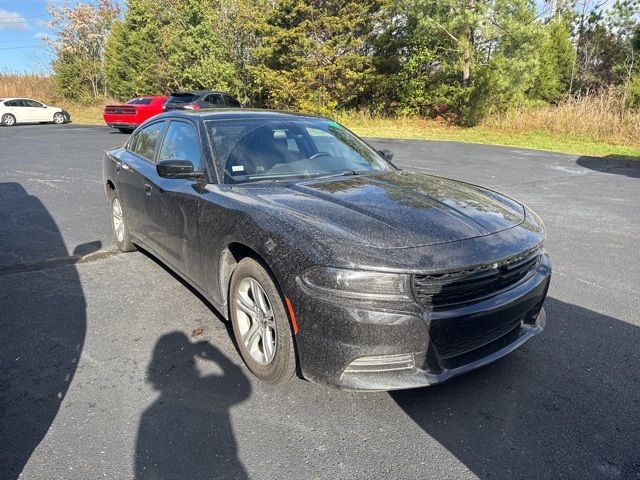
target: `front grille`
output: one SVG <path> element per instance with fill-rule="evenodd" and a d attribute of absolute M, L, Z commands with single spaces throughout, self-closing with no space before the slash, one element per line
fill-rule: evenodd
<path fill-rule="evenodd" d="M 528 275 L 538 264 L 540 253 L 537 248 L 535 251 L 519 255 L 498 263 L 483 266 L 467 270 L 439 274 L 413 275 L 413 288 L 414 294 L 418 301 L 424 305 L 435 309 L 458 304 L 470 302 L 491 296 L 518 283 Z"/>
<path fill-rule="evenodd" d="M 505 319 L 502 321 L 498 321 L 484 329 L 477 331 L 467 331 L 457 334 L 450 334 L 448 339 L 441 339 L 433 335 L 432 339 L 437 349 L 438 353 L 442 358 L 447 359 L 461 355 L 489 344 L 494 341 L 520 328 L 522 319 L 516 318 L 514 319 Z"/>

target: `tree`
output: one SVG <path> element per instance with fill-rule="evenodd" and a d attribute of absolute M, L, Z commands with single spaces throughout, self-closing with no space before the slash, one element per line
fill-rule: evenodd
<path fill-rule="evenodd" d="M 571 80 L 572 68 L 575 58 L 575 51 L 570 36 L 570 21 L 566 18 L 555 15 L 544 28 L 544 36 L 538 51 L 539 61 L 538 73 L 531 96 L 549 102 L 558 100 L 562 95 L 568 92 Z"/>
<path fill-rule="evenodd" d="M 536 17 L 535 3 L 528 0 L 507 1 L 503 0 L 447 0 L 436 2 L 416 0 L 411 3 L 409 22 L 412 26 L 409 58 L 402 76 L 406 87 L 403 93 L 404 110 L 427 114 L 454 113 L 463 124 L 476 124 L 491 111 L 504 109 L 525 101 L 534 89 L 539 65 L 538 50 L 543 38 L 543 24 Z"/>
<path fill-rule="evenodd" d="M 104 51 L 111 25 L 120 13 L 114 0 L 98 0 L 96 4 L 77 3 L 74 7 L 68 2 L 61 5 L 51 4 L 47 7 L 51 18 L 47 25 L 53 34 L 44 39 L 56 57 L 53 64 L 57 88 L 62 95 L 69 98 L 80 98 L 88 95 L 94 98 L 105 94 Z"/>
<path fill-rule="evenodd" d="M 182 89 L 220 89 L 236 93 L 239 89 L 232 49 L 227 43 L 221 28 L 221 5 L 201 0 L 129 0 L 124 19 L 115 25 L 106 51 L 108 87 L 118 97 L 156 93 Z"/>
<path fill-rule="evenodd" d="M 252 51 L 257 63 L 249 67 L 257 87 L 263 90 L 268 105 L 278 108 L 296 109 L 306 111 L 327 112 L 334 109 L 361 105 L 373 96 L 380 76 L 376 68 L 376 51 L 374 45 L 378 27 L 385 24 L 381 16 L 383 0 L 283 0 L 254 27 L 262 43 Z"/>

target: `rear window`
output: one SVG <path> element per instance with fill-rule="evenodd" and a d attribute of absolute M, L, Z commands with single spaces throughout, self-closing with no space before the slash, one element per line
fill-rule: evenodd
<path fill-rule="evenodd" d="M 190 103 L 196 100 L 198 97 L 197 95 L 189 93 L 175 93 L 170 96 L 170 97 L 167 102 L 168 103 Z"/>
<path fill-rule="evenodd" d="M 147 105 L 151 104 L 152 98 L 147 98 L 142 97 L 138 98 L 134 98 L 125 103 L 132 105 Z"/>

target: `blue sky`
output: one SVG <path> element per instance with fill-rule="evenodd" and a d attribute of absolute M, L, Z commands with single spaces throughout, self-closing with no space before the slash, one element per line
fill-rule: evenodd
<path fill-rule="evenodd" d="M 48 72 L 50 58 L 40 39 L 42 35 L 46 34 L 46 30 L 43 24 L 48 18 L 46 7 L 50 0 L 0 0 L 0 71 L 23 72 Z M 538 5 L 542 5 L 543 0 L 535 0 Z M 64 0 L 54 0 L 60 3 Z M 91 0 L 85 0 L 88 4 Z"/>
<path fill-rule="evenodd" d="M 45 71 L 48 67 L 48 56 L 39 37 L 47 31 L 41 24 L 49 19 L 46 10 L 47 0 L 0 0 L 0 71 L 16 71 L 20 72 L 33 71 Z"/>

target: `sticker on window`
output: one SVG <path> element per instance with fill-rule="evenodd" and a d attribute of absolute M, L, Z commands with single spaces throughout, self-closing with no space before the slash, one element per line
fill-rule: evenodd
<path fill-rule="evenodd" d="M 240 172 L 244 171 L 244 166 L 240 165 L 238 166 L 232 166 L 232 172 Z"/>

